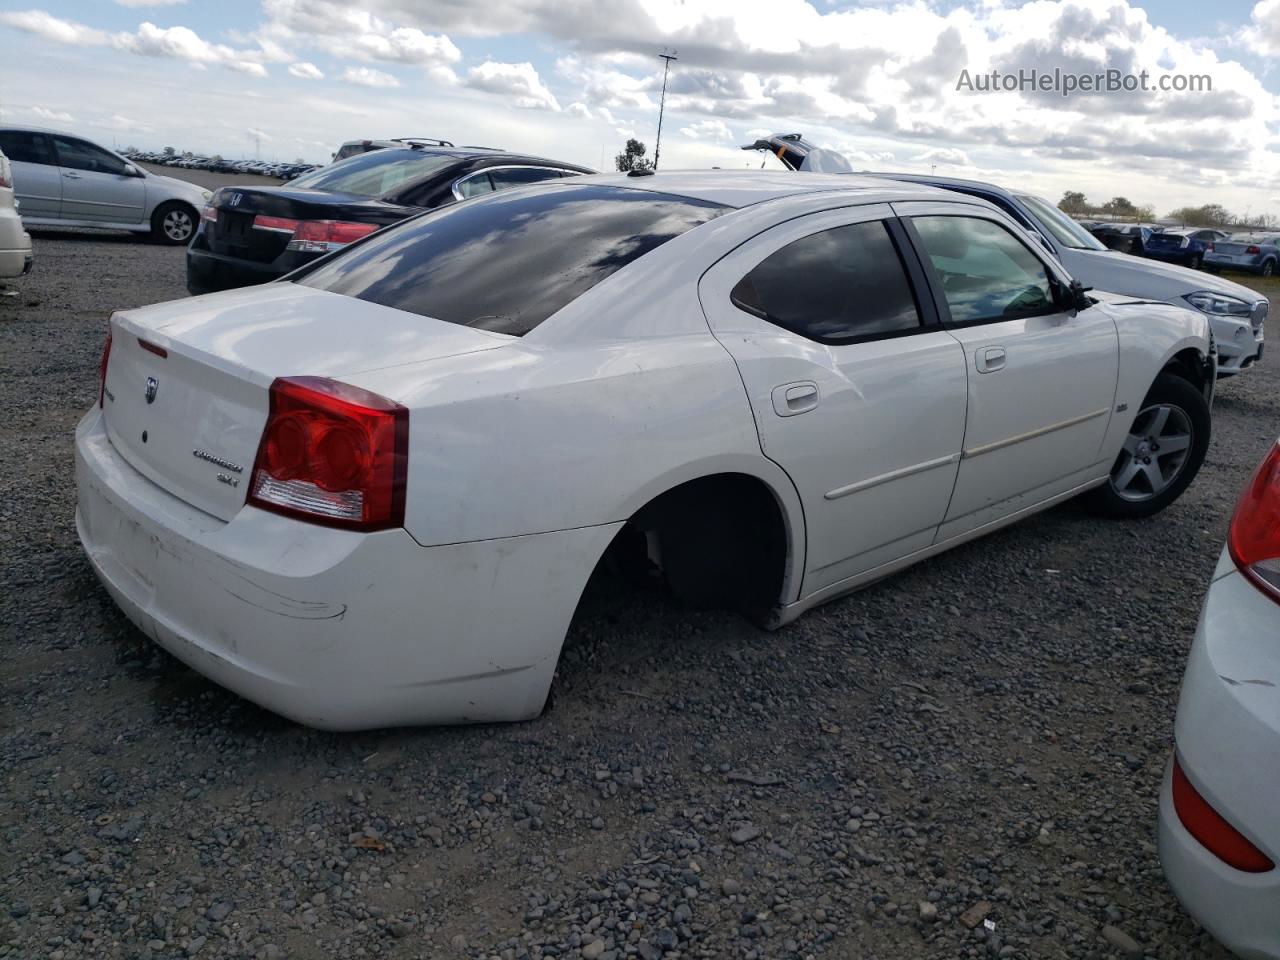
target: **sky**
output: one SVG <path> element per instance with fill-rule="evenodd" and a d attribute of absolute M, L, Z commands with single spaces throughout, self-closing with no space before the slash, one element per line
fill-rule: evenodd
<path fill-rule="evenodd" d="M 1280 0 L 864 0 L 358 0 L 0 0 L 0 120 L 74 132 L 110 146 L 189 150 L 228 157 L 324 161 L 344 140 L 415 135 L 514 149 L 608 170 L 629 136 L 655 146 L 664 51 L 676 54 L 668 82 L 661 146 L 663 169 L 756 166 L 777 161 L 738 148 L 769 132 L 793 132 L 847 155 L 856 169 L 925 172 L 987 180 L 1057 198 L 1078 189 L 1096 204 L 1119 194 L 1164 214 L 1178 206 L 1220 203 L 1239 214 L 1280 213 Z M 973 77 L 1030 68 L 1087 75 L 1104 71 L 1209 77 L 1210 90 L 1074 94 L 982 90 Z"/>

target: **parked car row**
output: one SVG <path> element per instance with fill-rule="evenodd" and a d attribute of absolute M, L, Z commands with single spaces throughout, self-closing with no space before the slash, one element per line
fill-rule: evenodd
<path fill-rule="evenodd" d="M 283 163 L 253 160 L 229 160 L 218 157 L 158 153 L 126 152 L 121 155 L 136 162 L 168 166 L 185 169 L 198 169 L 224 173 L 246 173 L 291 180 L 318 168 L 317 164 L 301 163 Z"/>
<path fill-rule="evenodd" d="M 1267 278 L 1280 270 L 1280 232 L 1266 232 L 1233 234 L 1217 228 L 1170 228 L 1157 224 L 1135 223 L 1118 223 L 1090 220 L 1078 220 L 1080 224 L 1109 249 L 1178 264 L 1194 269 L 1204 268 L 1215 272 L 1225 268 L 1251 272 Z"/>

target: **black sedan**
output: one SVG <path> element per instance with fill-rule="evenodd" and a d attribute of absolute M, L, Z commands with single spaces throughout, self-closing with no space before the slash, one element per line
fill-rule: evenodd
<path fill-rule="evenodd" d="M 270 281 L 376 230 L 427 210 L 466 198 L 539 181 L 595 172 L 573 164 L 488 149 L 407 145 L 362 154 L 322 168 L 280 187 L 221 187 L 208 202 L 187 253 L 187 289 L 194 295 Z"/>

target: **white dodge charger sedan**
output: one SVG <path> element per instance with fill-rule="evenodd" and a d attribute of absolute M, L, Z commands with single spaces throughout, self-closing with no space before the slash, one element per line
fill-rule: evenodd
<path fill-rule="evenodd" d="M 1160 802 L 1159 851 L 1167 879 L 1189 912 L 1234 953 L 1249 960 L 1280 960 L 1280 816 L 1276 815 L 1280 798 L 1280 442 L 1272 448 L 1243 492 L 1232 520 L 1227 544 L 1206 597 L 1183 683 L 1175 727 L 1176 750 L 1165 776 Z"/>
<path fill-rule="evenodd" d="M 92 564 L 115 601 L 142 630 L 190 666 L 257 703 L 307 724 L 336 729 L 531 718 L 543 709 L 567 627 L 589 578 L 606 554 L 622 568 L 656 570 L 685 602 L 733 606 L 771 627 L 907 565 L 1080 493 L 1112 516 L 1141 517 L 1169 505 L 1194 478 L 1209 442 L 1214 347 L 1205 316 L 1187 308 L 1088 294 L 1002 212 L 984 201 L 923 186 L 843 176 L 711 172 L 577 177 L 470 200 L 381 231 L 272 284 L 115 313 L 102 359 L 101 399 L 77 427 L 78 532 Z"/>

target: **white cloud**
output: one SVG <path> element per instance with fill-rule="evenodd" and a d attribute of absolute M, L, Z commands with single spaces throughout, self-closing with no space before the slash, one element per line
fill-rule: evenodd
<path fill-rule="evenodd" d="M 341 74 L 340 79 L 346 83 L 363 86 L 381 88 L 391 88 L 400 86 L 399 80 L 392 75 L 378 70 L 366 67 L 349 67 Z"/>
<path fill-rule="evenodd" d="M 150 22 L 142 22 L 135 33 L 124 31 L 113 34 L 72 21 L 60 19 L 40 10 L 0 11 L 0 23 L 61 43 L 80 46 L 111 46 L 137 55 L 178 59 L 195 64 L 217 64 L 239 72 L 261 77 L 268 75 L 266 69 L 257 61 L 270 55 L 269 51 L 245 51 L 205 41 L 189 28 L 182 26 L 162 28 Z"/>
<path fill-rule="evenodd" d="M 1250 23 L 1242 32 L 1240 38 L 1246 47 L 1259 54 L 1266 56 L 1280 55 L 1280 0 L 1260 0 L 1251 11 Z"/>
<path fill-rule="evenodd" d="M 274 138 L 263 130 L 251 127 L 245 131 L 250 138 L 257 140 L 268 141 L 272 141 Z"/>
<path fill-rule="evenodd" d="M 53 110 L 38 106 L 28 108 L 29 112 L 40 119 L 64 123 L 71 123 L 75 122 L 75 118 L 71 115 L 62 111 Z"/>
<path fill-rule="evenodd" d="M 515 106 L 523 109 L 560 110 L 558 101 L 542 81 L 532 64 L 527 62 L 517 63 L 505 63 L 490 60 L 470 69 L 467 75 L 467 86 L 505 97 Z"/>
<path fill-rule="evenodd" d="M 565 108 L 565 112 L 569 115 L 581 118 L 591 118 L 591 111 L 586 105 L 580 102 L 574 102 Z"/>
<path fill-rule="evenodd" d="M 113 114 L 107 117 L 97 120 L 94 125 L 106 129 L 137 134 L 153 132 L 153 127 L 118 114 Z"/>
<path fill-rule="evenodd" d="M 318 80 L 325 78 L 323 72 L 313 63 L 304 61 L 291 64 L 288 68 L 288 72 L 293 76 L 300 78 Z"/>
<path fill-rule="evenodd" d="M 915 164 L 943 164 L 963 166 L 971 166 L 970 159 L 964 151 L 956 148 L 934 148 L 925 151 L 912 159 Z"/>
<path fill-rule="evenodd" d="M 0 23 L 61 43 L 77 45 L 95 45 L 109 42 L 109 36 L 106 32 L 72 21 L 57 18 L 44 11 L 32 9 L 23 11 L 0 11 Z"/>
<path fill-rule="evenodd" d="M 435 83 L 442 86 L 454 86 L 458 84 L 459 80 L 458 76 L 454 70 L 447 66 L 441 65 L 427 67 L 427 75 L 430 80 Z"/>
<path fill-rule="evenodd" d="M 733 140 L 733 134 L 730 128 L 723 121 L 708 119 L 680 128 L 680 132 L 686 136 L 698 140 L 729 141 Z"/>
<path fill-rule="evenodd" d="M 172 6 L 185 4 L 188 0 L 114 0 L 118 5 L 129 8 L 154 7 Z"/>

